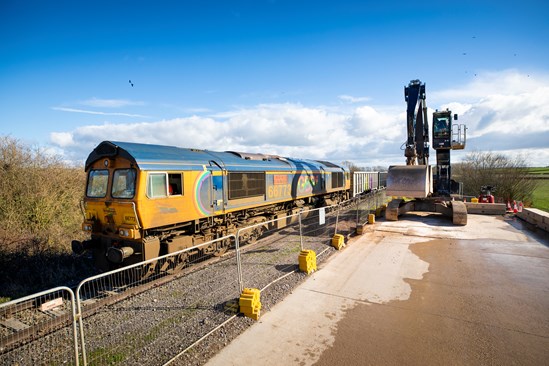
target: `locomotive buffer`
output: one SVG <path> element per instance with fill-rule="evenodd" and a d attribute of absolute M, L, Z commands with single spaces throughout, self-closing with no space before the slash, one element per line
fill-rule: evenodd
<path fill-rule="evenodd" d="M 454 124 L 458 117 L 448 110 L 434 112 L 432 129 L 433 147 L 436 152 L 437 163 L 435 167 L 429 166 L 429 128 L 426 103 L 425 84 L 418 80 L 413 80 L 405 88 L 405 100 L 407 104 L 407 138 L 404 151 L 406 159 L 406 165 L 390 166 L 388 170 L 387 183 L 387 195 L 395 197 L 388 205 L 386 212 L 386 220 L 397 221 L 398 216 L 409 211 L 418 211 L 439 212 L 452 218 L 454 225 L 467 225 L 467 210 L 464 202 L 453 198 L 462 197 L 462 183 L 452 180 L 450 154 L 451 150 L 460 150 L 465 148 L 466 132 L 465 125 Z"/>

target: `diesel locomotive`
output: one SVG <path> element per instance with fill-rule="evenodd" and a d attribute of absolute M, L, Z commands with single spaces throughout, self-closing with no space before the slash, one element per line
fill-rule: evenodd
<path fill-rule="evenodd" d="M 103 141 L 91 153 L 85 163 L 87 182 L 82 207 L 84 218 L 82 229 L 91 236 L 88 240 L 72 242 L 75 254 L 91 249 L 97 269 L 106 271 L 171 253 L 235 233 L 240 228 L 283 217 L 304 209 L 334 204 L 349 198 L 350 186 L 350 174 L 347 168 L 325 161 L 297 159 L 263 154 L 252 154 L 229 151 L 223 152 L 124 142 Z M 203 254 L 221 254 L 228 248 L 228 241 L 221 240 L 200 248 Z M 245 240 L 252 240 L 262 235 L 262 225 L 259 229 L 250 232 Z"/>

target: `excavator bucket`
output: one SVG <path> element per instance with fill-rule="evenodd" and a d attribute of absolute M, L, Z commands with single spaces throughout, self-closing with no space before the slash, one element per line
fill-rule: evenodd
<path fill-rule="evenodd" d="M 390 166 L 388 170 L 386 194 L 390 196 L 417 198 L 425 198 L 431 195 L 433 191 L 432 176 L 432 171 L 430 165 L 404 165 L 400 166 Z"/>

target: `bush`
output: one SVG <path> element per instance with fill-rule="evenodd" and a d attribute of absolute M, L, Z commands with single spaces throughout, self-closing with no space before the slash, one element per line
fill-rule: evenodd
<path fill-rule="evenodd" d="M 77 236 L 82 236 L 80 227 L 82 220 L 80 207 L 85 181 L 84 169 L 71 167 L 56 156 L 46 154 L 42 149 L 33 149 L 10 137 L 0 137 L 0 247 L 2 251 L 21 250 L 33 252 L 54 249 L 64 251 L 70 250 L 70 241 Z"/>
<path fill-rule="evenodd" d="M 60 157 L 48 154 L 43 150 L 27 146 L 13 138 L 0 136 L 0 280 L 1 296 L 19 296 L 61 285 L 66 285 L 66 280 L 79 273 L 78 267 L 86 268 L 87 264 L 83 264 L 83 259 L 74 258 L 71 254 L 70 244 L 72 239 L 80 239 L 84 236 L 81 230 L 82 216 L 80 204 L 84 190 L 85 176 L 83 168 L 72 167 L 62 161 Z"/>

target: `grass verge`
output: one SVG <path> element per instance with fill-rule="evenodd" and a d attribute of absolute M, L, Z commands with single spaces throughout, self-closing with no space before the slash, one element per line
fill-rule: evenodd
<path fill-rule="evenodd" d="M 543 210 L 549 213 L 549 179 L 539 179 L 538 184 L 536 188 L 533 193 L 532 200 L 533 200 L 532 207 Z"/>

